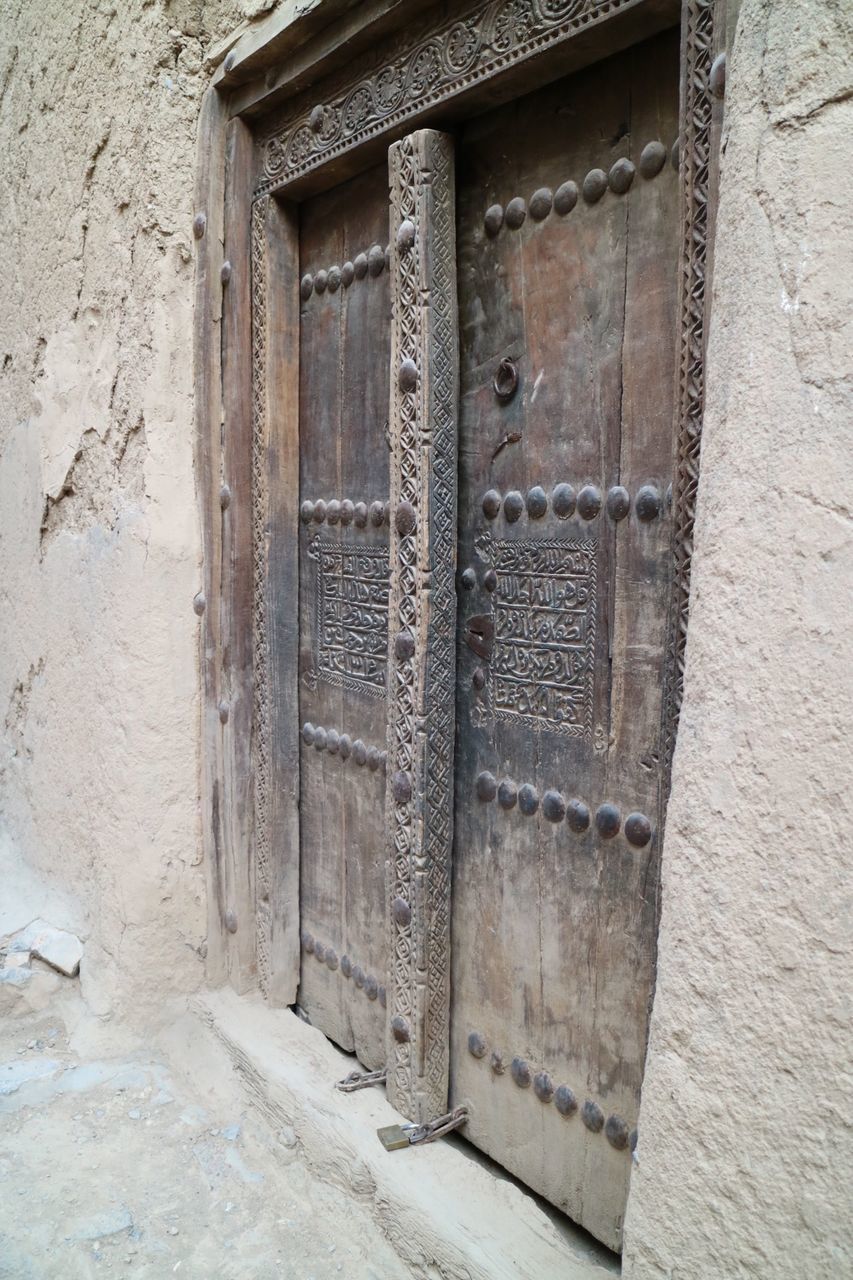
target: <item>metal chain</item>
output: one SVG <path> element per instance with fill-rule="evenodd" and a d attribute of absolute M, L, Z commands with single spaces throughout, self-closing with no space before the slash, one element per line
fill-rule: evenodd
<path fill-rule="evenodd" d="M 387 1074 L 385 1069 L 368 1072 L 351 1071 L 344 1079 L 336 1082 L 335 1088 L 342 1092 L 351 1092 L 386 1082 Z"/>
<path fill-rule="evenodd" d="M 426 1124 L 417 1126 L 408 1124 L 402 1126 L 408 1137 L 409 1145 L 432 1142 L 444 1135 L 460 1127 L 467 1121 L 468 1113 L 466 1106 L 461 1106 L 448 1113 L 433 1120 Z"/>

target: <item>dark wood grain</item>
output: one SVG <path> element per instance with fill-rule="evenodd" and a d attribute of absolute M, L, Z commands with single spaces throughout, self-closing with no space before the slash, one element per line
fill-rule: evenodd
<path fill-rule="evenodd" d="M 262 457 L 268 479 L 265 526 L 268 531 L 264 584 L 267 647 L 268 827 L 265 850 L 268 863 L 265 883 L 258 875 L 258 929 L 267 929 L 269 999 L 282 1006 L 295 1001 L 299 975 L 299 790 L 298 685 L 294 675 L 298 669 L 299 639 L 299 266 L 298 211 L 294 206 L 269 200 L 265 218 L 267 253 L 265 441 Z"/>
<path fill-rule="evenodd" d="M 303 743 L 301 750 L 301 928 L 315 940 L 315 953 L 303 953 L 299 1000 L 313 1022 L 372 1069 L 384 1064 L 385 1010 L 377 995 L 388 974 L 384 903 L 384 771 Z M 387 503 L 389 471 L 387 433 L 390 342 L 389 285 L 384 263 L 381 271 L 302 300 L 300 339 L 300 488 L 302 501 Z M 349 737 L 382 754 L 385 746 L 385 648 L 387 632 L 388 526 L 325 522 L 300 527 L 300 597 L 299 720 Z M 387 178 L 384 165 L 301 207 L 300 258 L 302 275 L 341 268 L 377 245 L 383 255 L 388 239 Z M 338 963 L 333 969 L 316 959 L 316 941 L 334 950 Z M 347 979 L 340 963 L 345 955 L 355 970 Z"/>
<path fill-rule="evenodd" d="M 252 844 L 253 806 L 251 740 L 253 712 L 253 677 L 252 620 L 253 586 L 251 523 L 252 519 L 252 344 L 250 218 L 251 202 L 246 185 L 253 141 L 246 125 L 234 119 L 226 129 L 226 191 L 224 257 L 231 263 L 231 277 L 223 291 L 222 348 L 222 394 L 223 408 L 220 485 L 226 485 L 231 501 L 217 504 L 222 552 L 219 593 L 221 676 L 218 698 L 222 788 L 224 876 L 231 981 L 238 991 L 257 985 L 253 860 L 246 861 L 244 850 Z"/>
<path fill-rule="evenodd" d="M 220 724 L 217 706 L 220 681 L 219 596 L 221 553 L 218 492 L 220 483 L 221 422 L 221 278 L 225 181 L 225 131 L 228 113 L 217 92 L 210 90 L 204 96 L 200 112 L 194 217 L 204 215 L 204 235 L 196 240 L 195 329 L 196 380 L 195 385 L 196 452 L 201 520 L 203 572 L 196 601 L 199 610 L 199 651 L 202 693 L 201 716 L 202 748 L 201 809 L 207 892 L 207 947 L 206 968 L 209 982 L 221 985 L 228 973 L 229 935 L 223 926 L 226 903 L 225 867 L 223 863 L 223 816 L 220 792 Z"/>
<path fill-rule="evenodd" d="M 621 834 L 610 840 L 546 820 L 540 800 L 548 789 L 585 802 L 592 815 L 603 802 L 648 813 L 656 826 L 659 773 L 656 753 L 669 574 L 667 521 L 613 520 L 608 516 L 557 518 L 550 499 L 544 516 L 486 519 L 481 504 L 486 489 L 526 494 L 537 484 L 549 495 L 557 482 L 596 487 L 604 503 L 609 487 L 623 484 L 633 500 L 642 483 L 666 490 L 672 467 L 678 229 L 676 174 L 668 167 L 650 181 L 637 175 L 626 195 L 607 190 L 596 204 L 580 198 L 574 210 L 487 236 L 482 222 L 488 206 L 575 180 L 627 156 L 636 164 L 644 144 L 660 137 L 668 151 L 677 133 L 678 38 L 664 35 L 468 125 L 460 145 L 459 243 L 462 368 L 459 569 L 474 568 L 477 586 L 460 592 L 456 822 L 454 853 L 451 1102 L 472 1101 L 471 1139 L 612 1246 L 619 1246 L 631 1156 L 513 1081 L 508 1063 L 515 1057 L 592 1103 L 633 1127 L 637 1114 L 655 955 L 657 844 L 638 851 Z M 534 817 L 478 799 L 477 779 L 483 771 L 536 787 L 541 804 Z M 463 640 L 467 617 L 493 612 L 495 637 L 485 689 L 478 693 L 471 680 L 483 662 Z M 519 366 L 520 388 L 508 405 L 499 404 L 491 380 L 505 355 Z M 591 628 L 593 666 L 587 678 L 568 679 L 569 663 L 584 661 Z M 467 1048 L 472 1031 L 483 1037 L 490 1053 L 478 1059 Z M 548 643 L 538 643 L 531 628 L 557 625 Z M 517 594 L 526 586 L 542 593 L 536 608 Z M 495 1048 L 508 1069 L 496 1075 L 488 1063 Z M 490 594 L 483 581 L 492 568 L 498 587 Z M 557 588 L 569 605 L 554 610 Z M 594 609 L 582 594 L 595 589 Z M 540 569 L 545 547 L 552 567 Z"/>

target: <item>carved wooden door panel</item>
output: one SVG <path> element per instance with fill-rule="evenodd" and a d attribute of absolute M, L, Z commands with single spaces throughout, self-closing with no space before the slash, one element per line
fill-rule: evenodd
<path fill-rule="evenodd" d="M 641 1083 L 654 970 L 661 785 L 658 751 L 671 562 L 667 491 L 672 477 L 677 315 L 678 187 L 670 155 L 678 130 L 678 34 L 672 31 L 468 124 L 457 144 L 459 301 L 461 361 L 456 776 L 452 915 L 451 1104 L 470 1104 L 467 1137 L 612 1247 L 619 1247 Z"/>
<path fill-rule="evenodd" d="M 304 203 L 300 210 L 300 488 L 299 695 L 302 732 L 300 780 L 300 898 L 302 950 L 299 1002 L 315 1025 L 372 1069 L 384 1065 L 386 955 L 384 837 L 388 551 L 390 297 L 387 266 L 388 198 L 385 164 Z"/>

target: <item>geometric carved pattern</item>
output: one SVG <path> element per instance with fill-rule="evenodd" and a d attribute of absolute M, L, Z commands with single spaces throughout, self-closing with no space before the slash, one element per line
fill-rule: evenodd
<path fill-rule="evenodd" d="M 391 959 L 389 982 L 388 1092 L 393 1105 L 413 1121 L 424 1122 L 446 1110 L 449 1060 L 450 863 L 452 839 L 455 658 L 455 581 L 458 354 L 457 348 L 454 171 L 452 140 L 440 133 L 423 129 L 390 148 L 392 331 L 390 429 L 391 437 L 391 572 L 387 763 L 388 898 Z"/>
<path fill-rule="evenodd" d="M 268 584 L 267 557 L 268 480 L 266 438 L 266 310 L 267 288 L 266 221 L 268 198 L 263 198 L 253 203 L 251 221 L 252 441 L 251 447 L 252 508 L 253 628 L 253 791 L 257 929 L 256 939 L 259 985 L 264 995 L 268 994 L 270 979 L 270 934 L 269 767 L 268 640 L 266 594 Z"/>
<path fill-rule="evenodd" d="M 457 0 L 450 8 L 451 18 L 443 6 L 414 27 L 395 47 L 393 61 L 384 62 L 365 74 L 358 59 L 329 85 L 325 102 L 307 101 L 263 141 L 263 178 L 258 191 L 267 191 L 288 183 L 380 133 L 387 133 L 419 114 L 531 56 L 569 39 L 635 2 L 635 0 L 495 0 L 461 3 Z"/>
<path fill-rule="evenodd" d="M 694 524 L 699 475 L 705 380 L 706 295 L 713 103 L 708 76 L 714 56 L 714 0 L 687 0 L 683 13 L 682 115 L 681 119 L 679 171 L 682 195 L 682 239 L 679 270 L 680 341 L 676 463 L 673 487 L 673 584 L 668 632 L 662 722 L 662 760 L 664 767 L 664 792 L 668 787 L 683 692 L 690 590 Z"/>
<path fill-rule="evenodd" d="M 591 540 L 505 541 L 486 534 L 476 538 L 477 555 L 496 571 L 497 585 L 493 594 L 494 644 L 489 665 L 488 699 L 476 704 L 475 722 L 482 724 L 491 719 L 516 722 L 570 737 L 590 738 L 592 732 L 596 602 L 597 542 Z"/>
<path fill-rule="evenodd" d="M 332 685 L 363 692 L 378 698 L 385 697 L 387 678 L 386 669 L 388 618 L 388 550 L 384 547 L 355 546 L 316 537 L 310 543 L 309 555 L 317 561 L 316 603 L 317 675 Z"/>

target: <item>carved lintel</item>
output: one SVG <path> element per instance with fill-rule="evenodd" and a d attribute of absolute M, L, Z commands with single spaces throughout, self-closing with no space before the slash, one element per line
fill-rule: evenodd
<path fill-rule="evenodd" d="M 446 1110 L 448 1085 L 450 948 L 449 944 L 450 870 L 452 835 L 455 660 L 455 580 L 458 369 L 453 145 L 450 137 L 423 129 L 390 148 L 392 321 L 391 436 L 391 587 L 389 617 L 392 633 L 414 636 L 414 644 L 396 646 L 389 662 L 388 707 L 388 855 L 388 918 L 391 942 L 389 989 L 388 1092 L 395 1107 L 418 1124 Z M 397 235 L 403 223 L 410 223 L 414 234 Z"/>
<path fill-rule="evenodd" d="M 641 4 L 645 0 L 456 0 L 452 6 L 440 6 L 412 25 L 403 39 L 395 42 L 392 54 L 366 70 L 359 59 L 321 86 L 327 100 L 318 103 L 311 92 L 274 124 L 262 143 L 262 175 L 258 191 L 279 189 L 375 137 L 392 135 L 409 121 L 543 52 L 589 33 L 589 29 Z"/>

